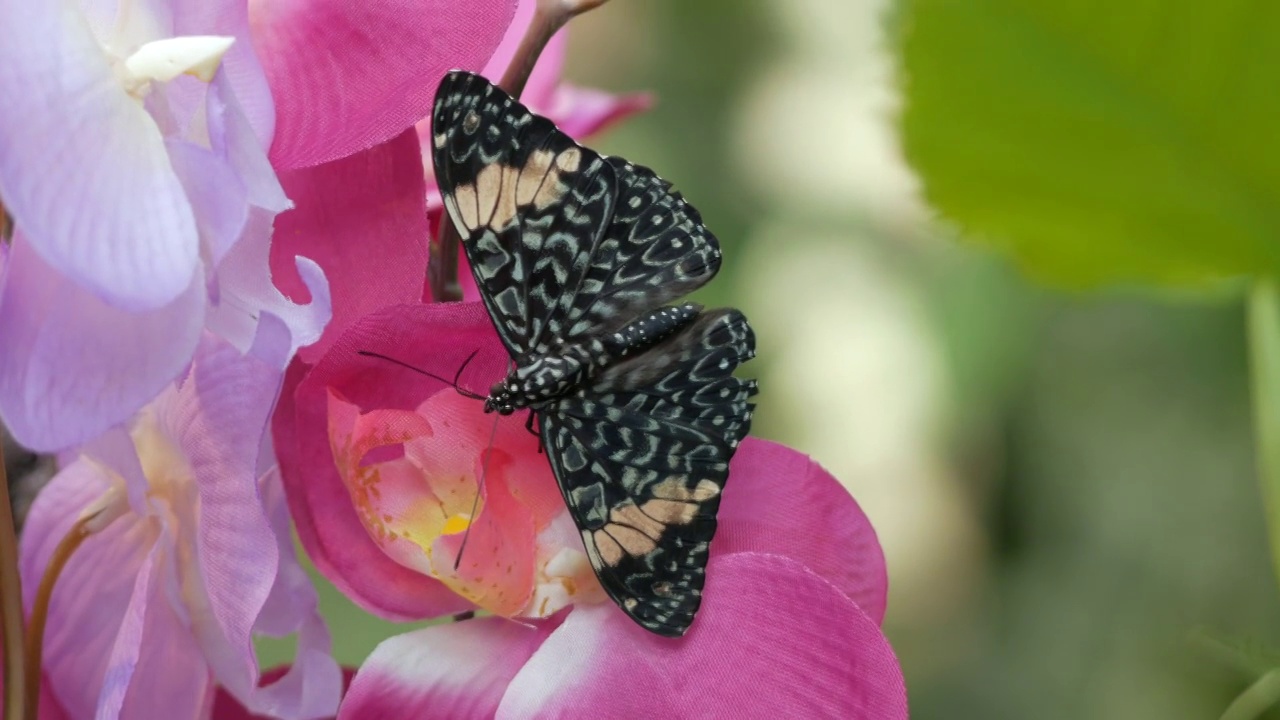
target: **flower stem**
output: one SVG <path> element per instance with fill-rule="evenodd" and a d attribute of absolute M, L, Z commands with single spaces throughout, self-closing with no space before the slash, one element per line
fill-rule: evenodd
<path fill-rule="evenodd" d="M 21 583 L 18 570 L 18 549 L 12 509 L 9 494 L 7 472 L 5 471 L 3 445 L 0 443 L 0 622 L 3 634 L 4 681 L 3 686 L 5 720 L 17 720 L 22 717 L 26 701 L 23 656 L 23 621 L 21 591 Z"/>
<path fill-rule="evenodd" d="M 498 86 L 513 97 L 519 98 L 539 57 L 552 36 L 575 16 L 604 4 L 608 0 L 538 0 L 531 23 Z M 429 247 L 428 277 L 433 302 L 453 302 L 463 299 L 457 275 L 460 234 L 446 214 L 441 223 L 439 239 Z"/>
<path fill-rule="evenodd" d="M 1269 279 L 1256 282 L 1250 294 L 1248 309 L 1248 326 L 1252 387 L 1260 485 L 1270 541 L 1273 570 L 1280 581 L 1280 295 L 1274 282 Z"/>
<path fill-rule="evenodd" d="M 41 579 L 27 628 L 28 632 L 25 647 L 26 667 L 31 668 L 40 668 L 42 664 L 43 637 L 53 590 L 57 579 L 72 555 L 92 532 L 90 525 L 97 515 L 89 515 L 79 519 L 58 544 Z M 41 674 L 33 671 L 27 678 L 28 703 L 26 720 L 37 720 Z"/>
<path fill-rule="evenodd" d="M 1255 720 L 1280 701 L 1280 669 L 1274 669 L 1263 675 L 1252 685 L 1236 698 L 1221 716 L 1220 720 Z"/>

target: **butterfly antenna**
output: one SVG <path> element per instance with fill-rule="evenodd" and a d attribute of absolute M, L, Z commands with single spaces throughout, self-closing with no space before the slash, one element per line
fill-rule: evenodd
<path fill-rule="evenodd" d="M 489 462 L 493 452 L 493 448 L 500 416 L 495 415 L 481 470 L 481 474 L 469 516 L 468 526 L 464 532 L 464 536 L 460 545 L 458 553 L 455 559 L 454 570 L 458 571 L 469 536 L 472 523 L 476 515 L 479 499 L 485 488 L 485 483 L 489 467 Z"/>
<path fill-rule="evenodd" d="M 386 355 L 371 351 L 359 350 L 356 354 L 382 359 L 432 378 L 446 384 L 450 384 L 460 394 L 470 399 L 485 400 L 486 396 L 461 388 L 457 383 L 465 366 L 478 352 L 478 348 L 467 359 L 459 370 L 452 383 L 448 379 L 431 372 Z"/>

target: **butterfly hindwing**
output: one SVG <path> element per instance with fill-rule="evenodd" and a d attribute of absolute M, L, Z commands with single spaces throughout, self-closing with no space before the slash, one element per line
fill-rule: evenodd
<path fill-rule="evenodd" d="M 554 470 L 601 583 L 613 599 L 642 626 L 662 635 L 677 636 L 685 633 L 701 601 L 708 550 L 716 529 L 716 514 L 733 452 L 749 430 L 755 382 L 732 376 L 738 365 L 754 355 L 754 337 L 742 314 L 734 309 L 707 312 L 681 333 L 630 360 L 610 368 L 593 383 L 553 403 L 540 413 L 541 429 Z"/>

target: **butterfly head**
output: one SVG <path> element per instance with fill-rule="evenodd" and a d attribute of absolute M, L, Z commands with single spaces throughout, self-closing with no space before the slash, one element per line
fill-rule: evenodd
<path fill-rule="evenodd" d="M 510 384 L 511 380 L 507 379 L 494 384 L 491 389 L 489 395 L 485 400 L 484 413 L 497 412 L 501 415 L 511 415 L 516 409 L 514 399 L 515 393 Z"/>

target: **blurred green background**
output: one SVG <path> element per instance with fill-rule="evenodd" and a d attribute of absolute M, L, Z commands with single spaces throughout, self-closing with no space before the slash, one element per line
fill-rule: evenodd
<path fill-rule="evenodd" d="M 1206 652 L 1193 638 L 1197 628 L 1262 640 L 1279 637 L 1280 602 L 1270 564 L 1254 459 L 1243 302 L 1231 286 L 1213 293 L 1147 292 L 1125 285 L 1086 293 L 1043 289 L 1004 253 L 962 242 L 926 205 L 918 176 L 905 161 L 899 119 L 906 79 L 898 39 L 918 21 L 905 7 L 872 0 L 615 0 L 574 24 L 567 75 L 576 82 L 615 90 L 652 89 L 659 105 L 596 141 L 605 150 L 654 166 L 695 202 L 726 248 L 725 269 L 708 296 L 743 308 L 759 332 L 762 396 L 756 432 L 809 452 L 842 479 L 875 522 L 889 560 L 891 594 L 886 629 L 903 663 L 915 718 L 1217 718 L 1254 677 Z M 1087 7 L 1079 22 L 1119 29 L 1112 3 L 1040 3 Z M 1049 81 L 1077 87 L 1085 82 L 1065 67 Z M 951 7 L 998 6 L 999 2 L 937 3 Z M 823 528 L 794 528 L 822 543 Z M 1113 111 L 1105 96 L 1094 106 L 1101 117 Z M 927 109 L 945 117 L 951 109 L 940 101 Z M 1117 99 L 1114 113 L 1131 112 Z"/>
<path fill-rule="evenodd" d="M 951 225 L 937 221 L 902 150 L 900 37 L 913 21 L 900 7 L 875 0 L 615 0 L 574 22 L 566 74 L 574 82 L 615 91 L 653 90 L 659 104 L 592 143 L 659 170 L 695 203 L 726 249 L 724 271 L 703 298 L 742 307 L 758 329 L 762 394 L 756 432 L 811 453 L 844 482 L 875 523 L 888 557 L 891 591 L 886 630 L 904 665 L 914 718 L 1216 718 L 1256 676 L 1204 650 L 1196 629 L 1262 641 L 1280 637 L 1280 603 L 1269 559 L 1253 449 L 1243 302 L 1236 284 L 1206 292 L 1145 292 L 1122 282 L 1091 292 L 1044 289 L 1008 255 L 960 241 Z M 1052 162 L 1073 162 L 1070 145 L 1044 164 L 1010 146 L 1000 159 L 1033 163 L 1026 178 L 1005 172 L 976 148 L 950 159 L 943 189 L 970 199 L 995 186 L 990 178 L 1033 184 L 1044 178 L 1093 190 L 1087 168 L 1060 174 Z M 390 628 L 353 610 L 329 588 L 325 600 L 344 663 L 356 665 Z M 1065 64 L 1060 77 L 1028 75 L 1015 90 L 1034 97 L 1033 81 L 1092 88 Z M 1094 106 L 1098 116 L 1145 117 L 1104 93 Z M 930 139 L 951 150 L 964 140 L 920 132 L 916 148 L 927 155 Z M 1076 264 L 1089 257 L 1088 237 L 1064 236 Z M 1079 21 L 1107 26 L 1111 4 L 1080 2 L 1096 14 Z M 925 123 L 946 121 L 950 108 L 940 95 Z M 922 75 L 936 59 L 919 47 L 911 49 Z M 1174 279 L 1186 277 L 1195 257 L 1168 266 Z M 961 116 L 952 130 L 962 138 L 978 121 Z M 824 528 L 796 526 L 795 531 L 823 543 Z M 1124 167 L 1099 169 L 1098 180 L 1114 180 Z M 1090 229 L 1055 217 L 1051 229 Z M 987 129 L 986 143 L 1000 145 L 999 129 Z M 957 94 L 978 93 L 960 77 Z M 984 26 L 954 23 L 956 34 Z M 948 26 L 929 30 L 946 40 Z"/>

